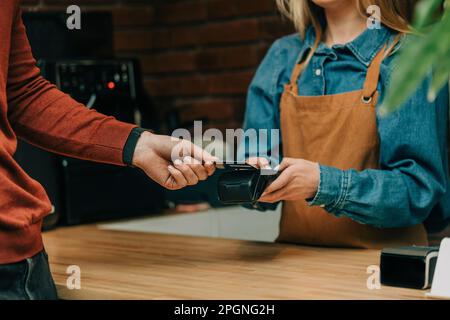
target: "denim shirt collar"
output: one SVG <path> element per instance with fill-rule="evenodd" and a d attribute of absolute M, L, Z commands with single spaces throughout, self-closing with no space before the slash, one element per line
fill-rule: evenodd
<path fill-rule="evenodd" d="M 354 56 L 362 63 L 366 66 L 369 66 L 374 57 L 388 40 L 395 33 L 385 26 L 381 25 L 380 29 L 367 29 L 363 32 L 355 39 L 349 43 L 334 45 L 332 49 L 346 48 L 351 51 Z M 306 52 L 313 47 L 315 39 L 315 29 L 311 26 L 306 30 L 304 44 L 299 56 L 299 60 L 303 59 Z M 321 41 L 316 51 L 317 54 L 326 54 L 333 51 L 322 42 Z"/>

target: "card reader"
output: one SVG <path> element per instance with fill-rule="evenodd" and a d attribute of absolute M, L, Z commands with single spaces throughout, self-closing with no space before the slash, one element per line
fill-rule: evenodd
<path fill-rule="evenodd" d="M 428 289 L 431 285 L 438 256 L 439 248 L 437 247 L 409 246 L 411 247 L 388 248 L 383 249 L 381 253 L 380 270 L 381 284 L 390 286 L 411 288 L 418 289 Z"/>
<path fill-rule="evenodd" d="M 225 204 L 255 204 L 262 194 L 268 185 L 278 177 L 279 173 L 278 171 L 264 169 L 260 170 L 246 164 L 224 164 L 223 169 L 225 169 L 223 173 L 219 176 L 218 185 L 218 192 L 219 200 Z"/>

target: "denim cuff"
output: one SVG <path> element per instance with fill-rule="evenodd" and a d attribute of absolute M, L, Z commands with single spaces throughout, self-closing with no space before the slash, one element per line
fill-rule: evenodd
<path fill-rule="evenodd" d="M 307 202 L 309 206 L 319 206 L 326 209 L 329 212 L 338 215 L 338 211 L 343 207 L 347 196 L 350 179 L 350 172 L 327 166 L 320 165 L 320 180 L 318 190 L 315 196 L 312 200 Z"/>

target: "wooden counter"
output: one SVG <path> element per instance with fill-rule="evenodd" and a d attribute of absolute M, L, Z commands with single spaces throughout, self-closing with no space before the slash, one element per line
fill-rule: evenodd
<path fill-rule="evenodd" d="M 373 250 L 331 249 L 217 239 L 100 230 L 94 225 L 58 229 L 44 234 L 45 245 L 50 258 L 51 267 L 61 299 L 423 299 L 425 291 L 385 287 L 378 290 L 367 290 L 367 266 L 379 264 L 379 251 Z M 66 286 L 66 268 L 71 265 L 78 265 L 81 269 L 81 290 L 68 290 Z"/>

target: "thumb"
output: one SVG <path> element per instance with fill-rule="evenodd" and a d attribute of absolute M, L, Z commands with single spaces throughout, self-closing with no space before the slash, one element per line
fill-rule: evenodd
<path fill-rule="evenodd" d="M 213 156 L 208 152 L 192 143 L 191 145 L 192 147 L 192 154 L 191 152 L 192 158 L 193 158 L 199 161 L 200 161 L 201 164 L 203 162 L 208 163 L 213 163 L 218 161 L 219 160 L 217 157 Z"/>
<path fill-rule="evenodd" d="M 288 167 L 293 164 L 294 160 L 293 158 L 284 158 L 279 166 L 279 169 L 277 170 L 281 171 L 285 170 Z"/>
<path fill-rule="evenodd" d="M 291 179 L 290 170 L 286 170 L 281 173 L 277 179 L 270 184 L 269 185 L 265 190 L 262 195 L 263 196 L 278 190 L 284 187 L 288 184 Z"/>

